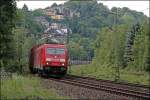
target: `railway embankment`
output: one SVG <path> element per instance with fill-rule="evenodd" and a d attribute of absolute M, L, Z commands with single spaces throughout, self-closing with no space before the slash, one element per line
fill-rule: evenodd
<path fill-rule="evenodd" d="M 50 89 L 42 88 L 44 87 L 40 84 L 41 80 L 39 77 L 34 77 L 31 75 L 24 76 L 20 75 L 7 73 L 3 74 L 1 72 L 1 95 L 0 99 L 3 100 L 37 100 L 54 99 L 63 99 L 67 97 L 65 97 L 59 96 L 54 89 Z"/>
<path fill-rule="evenodd" d="M 51 89 L 55 89 L 59 95 L 63 96 L 67 96 L 73 99 L 94 99 L 111 100 L 149 100 L 149 89 L 147 86 L 143 85 L 141 85 L 118 83 L 111 81 L 107 80 L 98 80 L 93 78 L 76 76 L 72 75 L 66 75 L 66 76 L 60 79 L 52 78 L 42 79 L 41 83 L 43 84 L 43 87 Z"/>
<path fill-rule="evenodd" d="M 88 65 L 72 65 L 69 69 L 69 74 L 74 75 L 82 76 L 91 77 L 99 79 L 112 80 L 113 82 L 116 78 L 116 69 L 111 67 L 99 66 L 94 65 L 90 64 Z M 119 74 L 120 77 L 118 81 L 130 83 L 141 84 L 146 85 L 150 85 L 150 81 L 149 83 L 150 77 L 148 72 L 134 70 L 132 69 L 120 69 Z"/>
<path fill-rule="evenodd" d="M 25 99 L 31 100 L 29 99 L 35 100 L 58 99 L 58 100 L 67 99 L 89 99 L 116 100 L 138 100 L 138 98 L 147 98 L 147 96 L 145 97 L 144 93 L 146 92 L 147 94 L 147 88 L 132 86 L 117 84 L 114 83 L 110 81 L 106 81 L 100 80 L 102 81 L 98 81 L 93 78 L 88 78 L 90 77 L 85 78 L 72 75 L 66 75 L 65 77 L 61 78 L 54 78 L 50 77 L 48 78 L 44 77 L 40 77 L 37 75 L 31 75 L 31 74 L 23 76 L 21 75 L 14 74 L 8 73 L 4 73 L 6 74 L 1 74 L 1 98 L 2 100 L 11 99 L 18 99 L 27 100 Z"/>

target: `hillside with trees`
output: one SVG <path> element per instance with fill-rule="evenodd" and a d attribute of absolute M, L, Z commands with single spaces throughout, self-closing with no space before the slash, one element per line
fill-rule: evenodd
<path fill-rule="evenodd" d="M 106 6 L 101 3 L 98 4 L 97 1 L 86 1 L 88 2 L 80 1 L 69 1 L 64 4 L 64 7 L 68 8 L 72 10 L 80 13 L 80 17 L 76 17 L 72 19 L 66 17 L 62 22 L 68 25 L 72 30 L 72 32 L 71 37 L 76 38 L 78 38 L 73 40 L 80 40 L 79 37 L 81 37 L 85 41 L 84 45 L 82 42 L 78 41 L 72 41 L 84 47 L 85 47 L 89 48 L 85 50 L 87 54 L 88 50 L 89 51 L 93 52 L 94 50 L 92 45 L 93 45 L 95 40 L 97 37 L 99 32 L 102 32 L 104 27 L 106 27 L 110 29 L 111 31 L 114 26 L 115 26 L 115 22 L 117 21 L 117 25 L 123 25 L 128 26 L 124 32 L 126 32 L 125 33 L 121 33 L 125 35 L 127 31 L 131 28 L 134 24 L 139 23 L 141 24 L 143 21 L 147 19 L 147 18 L 143 13 L 135 11 L 125 7 L 123 8 L 119 8 L 113 7 L 113 8 L 109 10 Z M 116 18 L 116 8 L 118 11 L 118 15 L 116 20 Z M 91 53 L 91 55 L 94 55 L 94 54 Z M 119 28 L 120 27 L 116 28 L 119 29 Z M 89 43 L 90 40 L 90 45 Z M 94 56 L 90 56 L 92 57 Z M 87 39 L 84 39 L 85 38 Z"/>
<path fill-rule="evenodd" d="M 16 0 L 1 0 L 0 3 L 0 72 L 1 82 L 0 80 L 1 87 L 0 96 L 1 100 L 36 100 L 75 99 L 94 99 L 98 96 L 101 99 L 127 99 L 140 98 L 138 99 L 148 98 L 148 94 L 144 96 L 150 86 L 150 32 L 149 25 L 150 17 L 148 17 L 141 12 L 137 12 L 126 7 L 120 8 L 114 7 L 111 9 L 101 3 L 97 3 L 97 0 L 88 0 L 84 1 L 80 0 L 71 0 L 59 5 L 55 3 L 51 6 L 41 9 L 29 10 L 28 6 L 24 4 L 23 8 L 16 8 Z M 40 53 L 39 55 L 31 54 L 31 48 L 40 44 L 51 42 L 46 38 L 54 38 L 47 35 L 55 35 L 58 33 L 64 35 L 66 39 L 66 47 L 68 48 L 69 58 L 67 67 L 64 67 L 67 61 L 62 53 L 57 53 L 47 56 L 40 54 L 44 52 L 49 52 L 41 49 L 39 53 L 36 49 L 37 54 Z M 43 59 L 36 61 L 41 55 L 46 59 L 46 65 L 42 66 L 44 70 L 38 70 L 36 75 L 30 74 L 29 67 L 29 55 L 32 60 L 31 63 L 34 63 L 33 67 L 39 67 L 33 62 L 40 62 L 40 66 L 41 68 L 41 60 L 45 62 Z M 56 73 L 64 71 L 67 68 L 67 75 L 62 78 L 63 79 L 58 78 Z M 94 81 L 92 78 L 100 79 L 102 83 L 102 88 L 98 89 L 98 82 Z M 54 60 L 54 65 L 59 62 L 61 66 L 49 66 Z M 72 65 L 72 61 L 77 62 L 85 62 L 82 64 Z M 54 70 L 54 75 L 51 74 L 51 69 Z M 86 79 L 78 78 L 83 76 L 87 77 Z M 62 48 L 58 52 L 64 52 Z M 130 85 L 125 83 L 135 83 Z M 104 80 L 110 80 L 113 82 L 106 81 Z M 46 75 L 42 73 L 46 71 Z M 93 84 L 97 84 L 97 88 Z M 127 86 L 127 90 L 123 91 Z M 48 78 L 52 75 L 52 78 Z M 83 83 L 80 81 L 84 80 Z M 103 80 L 105 81 L 103 85 Z M 72 75 L 76 76 L 71 77 Z M 126 84 L 126 86 L 122 84 Z M 105 88 L 110 87 L 112 88 Z"/>
<path fill-rule="evenodd" d="M 148 21 L 148 17 L 143 14 L 142 12 L 138 12 L 130 9 L 126 7 L 122 8 L 118 8 L 114 7 L 111 9 L 101 3 L 97 3 L 97 0 L 91 1 L 69 1 L 59 5 L 54 4 L 50 7 L 43 9 L 37 9 L 30 12 L 25 4 L 22 9 L 18 9 L 14 7 L 12 10 L 15 9 L 13 15 L 9 15 L 13 18 L 14 22 L 10 24 L 10 30 L 6 26 L 0 25 L 3 27 L 1 33 L 3 35 L 7 35 L 5 34 L 11 33 L 10 37 L 9 39 L 1 38 L 1 58 L 4 60 L 1 60 L 1 66 L 7 65 L 4 59 L 8 60 L 7 59 L 12 58 L 8 56 L 8 58 L 4 55 L 12 54 L 14 60 L 7 62 L 8 66 L 12 71 L 12 66 L 14 66 L 13 72 L 16 68 L 20 73 L 20 70 L 26 70 L 28 65 L 28 56 L 30 48 L 34 45 L 38 43 L 40 38 L 43 33 L 48 27 L 50 23 L 56 22 L 66 26 L 71 29 L 72 32 L 69 35 L 69 50 L 71 59 L 76 59 L 89 60 L 89 58 L 93 58 L 93 63 L 99 63 L 99 65 L 114 66 L 116 62 L 122 69 L 130 66 L 134 68 L 138 68 L 140 70 L 148 70 L 149 62 L 149 55 L 148 57 L 149 51 L 149 38 Z M 51 16 L 45 14 L 45 11 L 50 10 L 54 11 L 54 13 L 60 16 L 55 16 L 51 17 Z M 135 33 L 133 28 L 137 25 L 139 25 L 139 30 Z M 118 15 L 116 20 L 116 10 L 118 10 Z M 6 45 L 8 41 L 12 45 Z M 61 18 L 61 20 L 56 20 L 56 18 Z M 4 30 L 11 31 L 5 33 Z M 2 23 L 7 24 L 7 21 Z M 3 16 L 1 19 L 5 20 Z M 12 28 L 13 24 L 16 26 Z"/>
<path fill-rule="evenodd" d="M 111 31 L 108 27 L 104 28 L 103 29 L 97 36 L 97 39 L 95 43 L 95 54 L 94 63 L 98 64 L 98 66 L 103 65 L 101 66 L 110 67 L 110 66 L 115 68 L 116 64 L 121 68 L 125 68 L 127 67 L 133 69 L 139 70 L 149 71 L 150 62 L 149 64 L 150 57 L 149 53 L 150 44 L 149 46 L 150 40 L 150 35 L 148 27 L 148 20 L 140 24 L 136 24 L 131 28 L 129 28 L 129 30 L 127 25 L 118 25 L 117 27 L 117 31 L 113 31 L 115 30 L 115 26 Z M 126 30 L 128 29 L 128 31 Z M 117 38 L 116 36 L 117 34 Z M 134 35 L 131 35 L 132 34 Z"/>

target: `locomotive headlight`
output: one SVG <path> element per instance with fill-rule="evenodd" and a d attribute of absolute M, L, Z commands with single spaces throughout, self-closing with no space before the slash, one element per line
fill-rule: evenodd
<path fill-rule="evenodd" d="M 47 62 L 46 64 L 48 65 L 50 63 Z"/>
<path fill-rule="evenodd" d="M 50 58 L 46 58 L 46 61 L 52 61 L 52 59 Z"/>
<path fill-rule="evenodd" d="M 62 66 L 64 66 L 64 63 L 62 63 Z"/>
<path fill-rule="evenodd" d="M 65 62 L 65 59 L 60 59 L 60 62 Z"/>

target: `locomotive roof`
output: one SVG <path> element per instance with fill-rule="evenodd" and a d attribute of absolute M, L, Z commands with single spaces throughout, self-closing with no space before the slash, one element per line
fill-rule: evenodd
<path fill-rule="evenodd" d="M 35 49 L 39 47 L 67 47 L 63 44 L 41 44 L 37 45 L 31 48 L 34 49 Z"/>
<path fill-rule="evenodd" d="M 44 46 L 49 47 L 65 47 L 65 45 L 63 44 L 43 44 Z"/>

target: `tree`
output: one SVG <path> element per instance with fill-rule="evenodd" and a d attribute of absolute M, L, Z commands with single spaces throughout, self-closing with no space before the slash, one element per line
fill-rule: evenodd
<path fill-rule="evenodd" d="M 12 65 L 14 54 L 12 49 L 13 47 L 12 48 L 13 44 L 12 46 L 13 36 L 12 30 L 15 26 L 15 22 L 16 8 L 16 2 L 13 0 L 1 0 L 0 3 L 0 67 L 4 67 L 6 69 Z"/>
<path fill-rule="evenodd" d="M 28 8 L 26 4 L 24 4 L 22 8 L 23 9 L 21 10 L 28 11 Z"/>
<path fill-rule="evenodd" d="M 23 73 L 28 71 L 28 61 L 29 53 L 31 48 L 35 43 L 35 37 L 33 35 L 28 37 L 27 34 L 27 29 L 26 29 L 22 27 L 18 27 L 14 29 L 14 48 L 13 48 L 15 52 L 16 57 L 15 55 L 14 59 L 15 65 L 13 68 L 10 69 L 14 72 L 16 72 L 16 71 L 20 73 Z"/>
<path fill-rule="evenodd" d="M 150 71 L 150 43 L 149 45 L 150 41 L 150 37 L 149 26 L 148 22 L 144 22 L 141 26 L 140 29 L 135 36 L 135 38 L 133 48 L 133 59 L 134 61 L 130 63 L 129 67 L 131 67 L 131 66 L 138 70 L 143 70 Z"/>
<path fill-rule="evenodd" d="M 115 66 L 115 62 L 119 63 L 118 64 L 119 67 L 122 67 L 124 63 L 124 59 L 123 58 L 124 54 L 125 42 L 126 31 L 128 28 L 128 26 L 124 25 L 118 25 L 117 28 L 118 26 L 117 30 L 117 34 L 115 31 L 115 27 L 111 27 L 113 28 L 111 29 L 108 27 L 103 28 L 97 36 L 97 38 L 95 42 L 95 62 L 93 63 L 96 63 L 100 65 L 111 67 L 114 67 Z M 115 35 L 118 35 L 118 39 L 119 38 L 117 47 L 115 46 L 116 44 L 115 39 L 116 39 Z M 115 53 L 115 49 L 117 49 L 117 54 Z M 117 61 L 115 59 L 117 56 Z"/>
<path fill-rule="evenodd" d="M 133 26 L 130 32 L 127 33 L 126 40 L 126 45 L 124 55 L 124 66 L 125 66 L 129 65 L 127 64 L 133 61 L 133 53 L 132 48 L 134 44 L 135 37 L 140 30 L 140 26 L 138 22 L 137 24 L 133 25 Z"/>
<path fill-rule="evenodd" d="M 57 7 L 57 4 L 55 3 L 53 3 L 51 7 Z"/>

